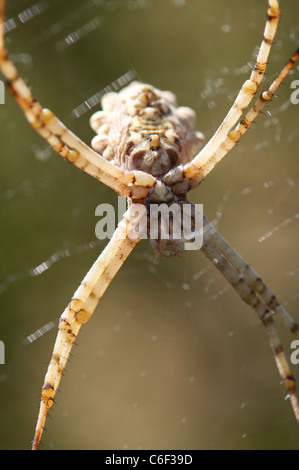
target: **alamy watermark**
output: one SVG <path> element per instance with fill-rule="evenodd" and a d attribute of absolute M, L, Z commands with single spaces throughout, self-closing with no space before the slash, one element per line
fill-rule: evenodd
<path fill-rule="evenodd" d="M 185 203 L 181 205 L 177 203 L 168 204 L 164 203 L 151 203 L 148 208 L 143 204 L 134 203 L 130 205 L 130 217 L 133 227 L 130 231 L 129 236 L 132 239 L 140 238 L 145 239 L 149 237 L 152 240 L 179 240 L 183 242 L 185 250 L 197 250 L 202 247 L 203 239 L 203 208 L 202 204 Z M 101 240 L 105 239 L 109 239 L 113 236 L 116 226 L 116 219 L 114 207 L 107 203 L 97 205 L 95 216 L 101 217 L 97 223 L 95 229 L 96 237 Z M 118 196 L 118 222 L 121 220 L 127 209 L 126 197 Z M 119 234 L 125 237 L 129 234 Z"/>
<path fill-rule="evenodd" d="M 5 104 L 5 86 L 4 82 L 0 80 L 0 104 Z"/>
<path fill-rule="evenodd" d="M 3 364 L 1 365 L 5 364 L 5 346 L 3 341 L 0 341 L 0 365 Z"/>
<path fill-rule="evenodd" d="M 291 353 L 290 360 L 292 364 L 297 365 L 299 364 L 299 340 L 293 340 L 291 344 L 291 349 L 293 349 L 295 350 Z"/>
<path fill-rule="evenodd" d="M 295 80 L 291 83 L 290 87 L 296 90 L 291 94 L 291 98 L 290 99 L 292 104 L 297 105 L 299 102 L 299 80 Z"/>

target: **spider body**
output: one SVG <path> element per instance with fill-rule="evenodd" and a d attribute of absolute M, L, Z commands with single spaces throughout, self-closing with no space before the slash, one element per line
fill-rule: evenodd
<path fill-rule="evenodd" d="M 174 238 L 174 231 L 173 212 L 167 213 L 170 215 L 167 228 L 160 212 L 158 218 L 155 222 L 159 224 L 157 238 L 150 237 L 151 219 L 150 215 L 153 204 L 158 205 L 165 204 L 169 207 L 180 203 L 180 221 L 184 220 L 182 211 L 184 204 L 190 203 L 187 198 L 189 183 L 183 176 L 182 165 L 191 161 L 202 145 L 203 141 L 203 134 L 194 130 L 195 118 L 195 112 L 189 107 L 177 107 L 175 95 L 169 91 L 161 91 L 147 84 L 133 82 L 118 93 L 114 92 L 106 94 L 102 99 L 102 110 L 93 114 L 90 120 L 91 127 L 97 134 L 93 139 L 91 144 L 95 151 L 117 166 L 129 171 L 139 170 L 150 174 L 158 180 L 144 200 L 133 198 L 129 201 L 145 204 L 147 212 L 147 231 L 149 239 L 157 258 L 163 258 L 167 250 L 170 255 L 177 256 L 181 248 L 181 233 L 178 238 Z"/>

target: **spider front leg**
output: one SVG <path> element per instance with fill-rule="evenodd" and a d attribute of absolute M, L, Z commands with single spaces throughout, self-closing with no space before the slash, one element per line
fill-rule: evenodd
<path fill-rule="evenodd" d="M 111 188 L 121 195 L 129 197 L 146 197 L 150 188 L 154 186 L 156 180 L 150 175 L 146 175 L 142 172 L 130 171 L 125 171 L 108 161 L 82 141 L 80 138 L 73 133 L 57 118 L 53 112 L 48 109 L 43 107 L 34 97 L 29 87 L 20 76 L 17 69 L 13 63 L 9 58 L 4 46 L 4 20 L 5 0 L 0 0 L 0 69 L 6 80 L 8 89 L 22 110 L 27 120 L 34 130 L 40 134 L 56 152 L 75 166 L 97 179 Z"/>
<path fill-rule="evenodd" d="M 140 229 L 141 211 L 136 215 L 135 205 L 132 205 L 124 215 L 109 243 L 90 269 L 72 298 L 70 302 L 60 318 L 58 335 L 54 347 L 50 363 L 44 381 L 41 394 L 41 400 L 40 407 L 32 449 L 37 450 L 39 446 L 45 424 L 48 411 L 53 403 L 58 386 L 64 369 L 73 345 L 76 339 L 82 325 L 89 320 L 101 298 L 113 278 L 140 239 L 141 234 L 137 232 L 136 228 Z"/>
<path fill-rule="evenodd" d="M 266 69 L 268 58 L 276 33 L 281 13 L 278 0 L 268 0 L 269 7 L 267 13 L 267 20 L 265 26 L 262 42 L 260 46 L 256 61 L 251 73 L 250 79 L 244 82 L 240 91 L 229 111 L 215 133 L 199 153 L 195 156 L 191 162 L 184 165 L 184 176 L 188 178 L 195 179 L 197 184 L 205 177 L 204 172 L 206 165 L 210 163 L 212 157 L 217 154 L 218 150 L 225 140 L 230 131 L 236 124 L 241 115 L 249 105 L 255 95 L 264 75 Z"/>
<path fill-rule="evenodd" d="M 225 139 L 216 150 L 212 153 L 205 160 L 194 177 L 192 177 L 192 187 L 196 187 L 215 167 L 235 146 L 250 127 L 258 115 L 273 98 L 278 88 L 289 72 L 299 59 L 299 48 L 296 51 L 271 84 L 266 91 L 262 92 L 254 104 L 234 129 L 230 131 Z"/>

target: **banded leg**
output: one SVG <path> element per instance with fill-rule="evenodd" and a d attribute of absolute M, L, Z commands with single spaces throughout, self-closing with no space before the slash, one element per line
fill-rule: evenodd
<path fill-rule="evenodd" d="M 260 279 L 249 267 L 247 263 L 243 260 L 244 269 L 238 265 L 241 257 L 235 251 L 232 247 L 228 251 L 228 244 L 217 232 L 207 219 L 204 217 L 204 240 L 201 250 L 227 280 L 245 303 L 252 307 L 258 315 L 266 330 L 266 334 L 276 362 L 277 367 L 282 380 L 287 390 L 296 419 L 299 424 L 299 406 L 298 399 L 296 394 L 295 381 L 293 377 L 274 323 L 273 314 L 281 305 L 277 303 L 277 309 L 269 309 L 268 301 L 269 289 L 264 285 Z M 298 326 L 286 311 L 291 331 L 298 333 Z M 227 244 L 224 249 L 223 240 Z M 251 279 L 251 275 L 255 277 L 255 281 Z M 235 265 L 229 264 L 232 260 Z M 217 244 L 220 239 L 221 243 Z M 248 274 L 245 277 L 244 273 Z M 260 286 L 264 287 L 261 290 Z"/>
<path fill-rule="evenodd" d="M 272 83 L 267 90 L 262 93 L 259 98 L 245 116 L 234 129 L 230 132 L 226 138 L 217 149 L 206 160 L 196 175 L 192 180 L 192 186 L 196 187 L 232 149 L 239 141 L 249 128 L 258 115 L 272 99 L 283 80 L 299 58 L 299 48 L 291 58 Z"/>
<path fill-rule="evenodd" d="M 9 59 L 4 46 L 4 18 L 5 0 L 0 0 L 0 69 L 7 82 L 8 89 L 22 109 L 27 120 L 34 130 L 36 130 L 50 145 L 59 154 L 74 165 L 116 191 L 120 195 L 127 196 L 146 197 L 150 187 L 154 185 L 155 179 L 149 175 L 145 178 L 140 172 L 128 171 L 123 170 L 109 162 L 87 145 L 78 137 L 74 134 L 48 109 L 42 107 L 41 105 L 33 96 L 30 89 L 25 82 L 19 75 L 15 66 Z M 130 187 L 127 185 L 135 183 Z"/>
<path fill-rule="evenodd" d="M 135 228 L 138 224 L 137 218 L 133 221 L 132 214 L 133 210 L 130 207 L 122 219 L 109 243 L 89 271 L 78 288 L 67 307 L 60 318 L 58 335 L 54 347 L 50 363 L 47 371 L 42 389 L 40 407 L 33 445 L 33 450 L 37 450 L 41 439 L 48 411 L 53 403 L 58 386 L 64 369 L 73 345 L 79 332 L 81 325 L 89 320 L 101 298 L 111 281 L 130 253 L 140 239 L 135 236 Z"/>
<path fill-rule="evenodd" d="M 215 248 L 239 274 L 240 280 L 244 281 L 249 288 L 259 297 L 269 311 L 281 316 L 284 322 L 289 328 L 291 332 L 295 334 L 299 339 L 299 326 L 287 311 L 283 305 L 279 303 L 276 297 L 257 274 L 246 262 L 240 255 L 218 232 L 209 221 L 205 217 L 205 226 L 208 231 L 208 238 L 209 244 Z"/>
<path fill-rule="evenodd" d="M 233 128 L 244 111 L 249 105 L 258 88 L 266 70 L 267 62 L 271 47 L 277 30 L 279 19 L 281 14 L 279 6 L 278 0 L 268 0 L 269 8 L 267 12 L 267 20 L 265 26 L 263 38 L 254 67 L 249 80 L 245 81 L 236 99 L 231 108 L 219 127 L 216 132 L 199 153 L 194 157 L 192 161 L 184 166 L 184 176 L 188 178 L 194 178 L 200 170 L 217 150 L 226 138 L 231 129 Z"/>

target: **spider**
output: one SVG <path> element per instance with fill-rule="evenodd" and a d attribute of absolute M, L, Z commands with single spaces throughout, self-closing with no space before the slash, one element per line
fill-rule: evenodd
<path fill-rule="evenodd" d="M 103 110 L 94 114 L 91 119 L 91 126 L 96 133 L 90 148 L 58 120 L 52 111 L 42 107 L 36 100 L 10 60 L 4 47 L 4 14 L 5 0 L 0 0 L 0 67 L 9 89 L 31 125 L 62 157 L 129 200 L 129 207 L 110 241 L 88 272 L 60 318 L 59 329 L 49 366 L 42 389 L 40 409 L 32 449 L 38 449 L 49 409 L 52 405 L 65 367 L 73 345 L 83 324 L 89 320 L 109 284 L 140 239 L 135 233 L 140 221 L 134 212 L 136 202 L 147 208 L 149 232 L 149 209 L 154 203 L 171 205 L 175 201 L 181 208 L 190 203 L 187 197 L 188 193 L 199 185 L 236 144 L 245 133 L 256 117 L 271 100 L 280 84 L 299 57 L 299 50 L 295 53 L 266 91 L 262 93 L 251 108 L 244 114 L 256 94 L 265 72 L 268 58 L 280 17 L 280 8 L 277 0 L 268 0 L 267 18 L 262 42 L 249 79 L 245 81 L 233 105 L 212 138 L 203 147 L 203 135 L 193 129 L 195 116 L 191 108 L 177 107 L 175 96 L 170 92 L 162 92 L 150 85 L 134 82 L 118 93 L 107 94 L 102 101 Z M 269 343 L 274 355 L 281 379 L 286 387 L 295 416 L 299 423 L 299 406 L 295 389 L 295 383 L 274 324 L 274 314 L 280 314 L 293 334 L 299 335 L 299 327 L 290 315 L 256 273 L 216 230 L 204 216 L 204 230 L 202 251 L 227 280 L 244 302 L 252 307 L 265 327 Z M 150 239 L 157 257 L 162 259 L 167 249 L 174 255 L 178 254 L 179 246 L 170 236 L 170 240 Z"/>

